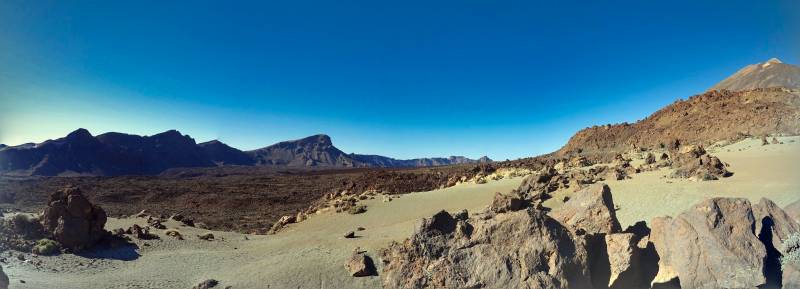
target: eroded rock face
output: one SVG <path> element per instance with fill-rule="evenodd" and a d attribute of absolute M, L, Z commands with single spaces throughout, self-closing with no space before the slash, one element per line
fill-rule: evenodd
<path fill-rule="evenodd" d="M 750 203 L 747 199 L 727 198 L 711 198 L 698 204 L 674 218 L 668 217 L 657 217 L 652 222 L 652 231 L 650 237 L 659 255 L 659 271 L 653 283 L 665 283 L 678 278 L 682 288 L 753 288 L 766 283 L 764 272 L 764 260 L 767 254 L 764 246 L 753 231 L 756 225 L 756 220 Z"/>
<path fill-rule="evenodd" d="M 576 236 L 562 225 L 542 212 L 530 209 L 498 214 L 488 219 L 457 220 L 444 211 L 424 220 L 412 236 L 402 243 L 394 243 L 382 253 L 384 286 L 388 288 L 585 288 L 591 287 L 586 254 L 582 238 Z"/>
<path fill-rule="evenodd" d="M 561 207 L 549 213 L 552 217 L 568 227 L 578 232 L 584 232 L 587 234 L 608 234 L 621 232 L 621 226 L 616 217 L 612 196 L 609 187 L 604 183 L 594 184 L 578 192 Z"/>
<path fill-rule="evenodd" d="M 42 224 L 48 234 L 52 236 L 54 240 L 58 241 L 63 247 L 75 250 L 81 250 L 92 246 L 109 233 L 104 228 L 107 218 L 105 211 L 98 206 L 91 204 L 88 200 L 77 187 L 68 187 L 51 195 L 47 206 L 44 210 L 41 219 Z"/>

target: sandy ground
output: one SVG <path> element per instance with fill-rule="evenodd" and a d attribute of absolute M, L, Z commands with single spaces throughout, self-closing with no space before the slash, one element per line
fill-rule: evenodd
<path fill-rule="evenodd" d="M 366 250 L 378 264 L 377 252 L 393 240 L 401 240 L 411 235 L 420 218 L 428 217 L 443 209 L 453 212 L 465 209 L 475 212 L 487 206 L 495 192 L 507 192 L 519 186 L 521 178 L 490 181 L 486 184 L 463 184 L 445 189 L 404 195 L 389 202 L 378 199 L 364 202 L 368 207 L 368 212 L 357 215 L 327 213 L 293 225 L 277 234 L 268 236 L 244 235 L 236 233 L 214 232 L 216 241 L 198 240 L 197 235 L 209 231 L 180 225 L 171 221 L 165 225 L 169 228 L 178 228 L 187 240 L 180 241 L 164 235 L 162 230 L 156 230 L 161 236 L 161 240 L 137 241 L 139 250 L 119 249 L 96 252 L 84 257 L 66 254 L 54 257 L 24 255 L 30 261 L 20 262 L 15 256 L 3 255 L 9 263 L 3 265 L 12 280 L 11 289 L 34 288 L 84 289 L 95 288 L 190 288 L 203 280 L 211 278 L 220 280 L 222 289 L 229 285 L 233 288 L 380 288 L 380 279 L 376 277 L 353 278 L 348 275 L 342 264 L 356 247 Z M 106 227 L 110 229 L 129 226 L 133 223 L 145 224 L 144 218 L 112 219 Z M 342 236 L 349 231 L 355 231 L 358 238 L 346 239 Z M 364 231 L 356 231 L 358 227 L 365 227 Z"/>
<path fill-rule="evenodd" d="M 762 197 L 769 198 L 782 207 L 800 199 L 800 137 L 782 137 L 783 144 L 761 146 L 761 139 L 749 139 L 725 146 L 710 148 L 708 151 L 730 165 L 729 169 L 735 175 L 720 180 L 700 182 L 683 179 L 666 178 L 672 170 L 666 169 L 636 174 L 630 179 L 607 182 L 612 192 L 614 202 L 619 208 L 616 215 L 624 228 L 641 220 L 649 221 L 654 217 L 667 215 L 674 216 L 702 200 L 709 197 L 743 197 L 757 203 Z M 570 194 L 569 190 L 555 194 L 545 205 L 551 207 L 558 207 L 563 197 Z"/>
<path fill-rule="evenodd" d="M 99 288 L 190 288 L 203 280 L 211 278 L 221 281 L 220 287 L 245 288 L 381 288 L 379 277 L 352 278 L 344 270 L 343 263 L 355 247 L 366 250 L 379 265 L 378 250 L 394 240 L 400 241 L 410 236 L 419 220 L 443 209 L 453 212 L 463 209 L 476 212 L 488 205 L 495 192 L 507 192 L 519 186 L 521 178 L 491 181 L 486 184 L 464 184 L 445 189 L 404 195 L 390 202 L 383 202 L 379 199 L 366 201 L 368 212 L 358 215 L 326 213 L 289 227 L 276 235 L 266 236 L 245 235 L 227 232 L 213 232 L 217 239 L 213 241 L 198 240 L 197 235 L 209 231 L 180 225 L 170 220 L 166 227 L 179 229 L 186 239 L 181 241 L 165 236 L 161 230 L 156 230 L 161 236 L 161 240 L 135 241 L 139 249 L 127 248 L 97 251 L 85 256 L 67 254 L 51 257 L 24 255 L 26 261 L 19 261 L 17 252 L 0 255 L 0 261 L 12 280 L 11 289 L 36 288 L 82 289 Z M 734 176 L 717 181 L 703 182 L 667 178 L 668 169 L 634 175 L 632 179 L 609 182 L 623 227 L 640 220 L 649 220 L 660 215 L 674 215 L 707 197 L 716 196 L 745 197 L 755 201 L 765 196 L 784 206 L 800 198 L 800 137 L 780 138 L 785 144 L 761 146 L 759 140 L 749 140 L 709 150 L 731 166 Z M 110 219 L 107 229 L 126 227 L 133 223 L 145 224 L 145 219 Z M 557 206 L 564 195 L 571 193 L 559 192 L 546 205 Z M 357 239 L 345 239 L 342 234 L 355 230 Z M 356 231 L 358 227 L 365 227 L 363 231 Z"/>

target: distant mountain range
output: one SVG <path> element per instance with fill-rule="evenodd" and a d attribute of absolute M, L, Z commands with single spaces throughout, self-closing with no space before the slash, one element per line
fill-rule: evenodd
<path fill-rule="evenodd" d="M 17 146 L 0 145 L 0 173 L 20 175 L 38 175 L 45 176 L 68 175 L 95 175 L 104 176 L 127 175 L 155 175 L 172 168 L 193 167 L 209 167 L 227 165 L 338 168 L 371 167 L 384 167 L 389 168 L 435 166 L 484 162 L 492 162 L 487 156 L 475 161 L 464 157 L 434 158 L 426 158 L 403 160 L 373 155 L 346 154 L 334 146 L 328 135 L 316 135 L 297 140 L 282 142 L 253 151 L 241 151 L 216 140 L 197 144 L 194 139 L 175 130 L 168 131 L 150 136 L 140 136 L 113 132 L 94 136 L 84 129 L 78 129 L 65 137 L 36 144 L 30 143 Z"/>

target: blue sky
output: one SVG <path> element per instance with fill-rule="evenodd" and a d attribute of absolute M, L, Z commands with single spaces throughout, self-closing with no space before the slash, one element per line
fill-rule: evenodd
<path fill-rule="evenodd" d="M 199 141 L 218 139 L 240 149 L 253 149 L 277 142 L 319 133 L 330 134 L 336 146 L 347 152 L 379 154 L 402 158 L 456 155 L 502 159 L 536 155 L 558 149 L 575 131 L 591 125 L 635 121 L 680 98 L 699 93 L 743 66 L 776 57 L 796 65 L 800 59 L 800 5 L 798 1 L 491 1 L 240 1 L 233 3 L 196 1 L 0 1 L 0 142 L 11 145 L 60 137 L 81 126 L 96 134 L 113 131 L 148 135 L 175 128 Z"/>

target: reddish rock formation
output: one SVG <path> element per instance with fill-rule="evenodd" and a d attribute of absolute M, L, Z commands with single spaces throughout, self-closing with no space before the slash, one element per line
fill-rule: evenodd
<path fill-rule="evenodd" d="M 51 195 L 47 206 L 44 210 L 41 218 L 43 226 L 47 232 L 52 238 L 60 243 L 63 247 L 75 250 L 81 250 L 92 246 L 109 233 L 104 228 L 107 219 L 106 214 L 101 207 L 92 204 L 86 199 L 78 188 L 74 187 L 68 187 Z"/>

